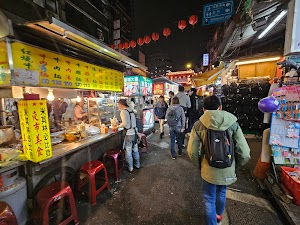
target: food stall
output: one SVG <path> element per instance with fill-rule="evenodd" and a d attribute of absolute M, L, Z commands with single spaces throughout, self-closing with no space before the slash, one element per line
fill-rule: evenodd
<path fill-rule="evenodd" d="M 122 92 L 124 79 L 123 72 L 125 65 L 131 65 L 140 66 L 138 63 L 109 48 L 96 40 L 85 35 L 71 27 L 54 19 L 49 27 L 42 31 L 38 24 L 29 24 L 16 28 L 15 32 L 19 39 L 4 38 L 0 42 L 0 95 L 1 127 L 0 131 L 1 141 L 5 136 L 4 132 L 11 128 L 10 116 L 13 122 L 19 121 L 20 131 L 15 127 L 12 146 L 11 140 L 5 139 L 0 147 L 1 160 L 0 171 L 1 179 L 6 173 L 14 174 L 15 182 L 24 184 L 21 189 L 28 195 L 22 195 L 22 210 L 17 210 L 13 207 L 14 211 L 27 212 L 27 198 L 30 208 L 32 205 L 32 201 L 39 190 L 54 180 L 66 180 L 72 188 L 75 188 L 76 173 L 84 163 L 101 158 L 105 151 L 121 147 L 121 136 L 118 130 L 107 129 L 109 119 L 116 115 L 116 100 L 118 92 Z M 99 119 L 94 123 L 76 123 L 74 119 L 74 107 L 81 99 L 85 99 L 84 109 L 88 111 L 89 119 L 85 122 L 90 122 Z M 66 110 L 59 121 L 55 118 L 54 105 L 56 101 L 67 104 Z M 0 186 L 2 196 L 11 186 Z M 18 176 L 19 172 L 27 180 L 20 182 Z M 16 202 L 17 195 L 9 196 L 11 202 Z M 54 34 L 50 31 L 57 26 L 61 26 Z M 64 35 L 69 37 L 65 38 L 58 34 L 63 28 Z M 47 27 L 48 22 L 44 22 L 42 27 Z M 93 58 L 83 58 L 88 51 L 88 56 Z M 26 216 L 22 216 L 22 220 L 26 222 Z M 16 101 L 17 110 L 13 107 Z M 101 125 L 105 125 L 106 129 L 102 129 Z M 91 93 L 87 97 L 84 93 Z M 79 39 L 83 45 L 78 44 Z M 55 123 L 61 126 L 54 126 Z"/>
<path fill-rule="evenodd" d="M 172 81 L 164 77 L 161 77 L 153 79 L 153 97 L 154 103 L 156 103 L 159 96 L 164 96 L 166 102 L 168 102 L 169 98 L 169 92 L 172 91 L 175 93 L 175 96 L 178 92 L 178 88 L 179 84 Z"/>
<path fill-rule="evenodd" d="M 149 101 L 151 101 L 152 91 L 152 86 L 153 84 L 152 79 L 146 77 L 140 76 L 125 76 L 124 79 L 124 96 L 129 97 L 129 98 L 133 97 L 136 99 L 138 115 L 138 118 L 141 118 L 143 126 L 143 133 L 147 133 L 151 131 L 154 127 L 154 112 L 153 105 L 149 104 Z"/>

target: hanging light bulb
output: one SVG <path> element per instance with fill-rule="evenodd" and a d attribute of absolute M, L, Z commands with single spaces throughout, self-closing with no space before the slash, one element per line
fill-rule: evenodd
<path fill-rule="evenodd" d="M 81 102 L 81 97 L 78 95 L 76 99 L 77 102 Z"/>
<path fill-rule="evenodd" d="M 52 101 L 55 99 L 53 92 L 53 89 L 48 89 L 48 91 L 47 100 Z"/>
<path fill-rule="evenodd" d="M 111 100 L 114 100 L 115 98 L 112 94 L 110 97 Z"/>

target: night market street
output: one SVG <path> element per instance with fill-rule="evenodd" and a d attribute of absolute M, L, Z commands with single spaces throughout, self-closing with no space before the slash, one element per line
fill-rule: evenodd
<path fill-rule="evenodd" d="M 177 157 L 175 161 L 170 158 L 169 147 L 169 138 L 166 134 L 163 139 L 159 139 L 159 133 L 158 132 L 148 137 L 149 147 L 149 154 L 145 153 L 141 153 L 141 161 L 143 169 L 136 170 L 131 174 L 124 170 L 122 173 L 122 182 L 116 183 L 110 178 L 111 190 L 111 194 L 105 191 L 97 197 L 97 205 L 91 206 L 86 199 L 81 199 L 77 207 L 81 224 L 89 225 L 100 224 L 122 225 L 149 224 L 162 224 L 197 225 L 201 224 L 202 214 L 202 206 L 200 188 L 201 180 L 200 182 L 199 172 L 191 163 L 185 149 L 183 157 Z M 226 213 L 222 222 L 223 225 L 231 224 L 236 225 L 261 225 L 269 224 L 276 225 L 283 225 L 288 224 L 280 215 L 272 205 L 275 205 L 269 195 L 263 193 L 256 180 L 252 178 L 250 171 L 252 171 L 260 153 L 261 143 L 260 139 L 248 139 L 251 150 L 252 159 L 242 170 L 238 171 L 238 180 L 235 184 L 230 186 L 227 191 L 227 198 Z"/>

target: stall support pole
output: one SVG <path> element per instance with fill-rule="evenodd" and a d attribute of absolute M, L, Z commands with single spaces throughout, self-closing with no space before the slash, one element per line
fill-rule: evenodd
<path fill-rule="evenodd" d="M 3 126 L 6 126 L 7 124 L 6 119 L 5 104 L 4 98 L 1 98 L 0 101 L 1 99 L 0 107 L 1 115 L 1 119 Z"/>
<path fill-rule="evenodd" d="M 32 168 L 30 164 L 31 163 L 27 163 L 25 166 L 26 179 L 27 189 L 28 202 L 28 206 L 29 208 L 33 208 L 33 181 Z"/>

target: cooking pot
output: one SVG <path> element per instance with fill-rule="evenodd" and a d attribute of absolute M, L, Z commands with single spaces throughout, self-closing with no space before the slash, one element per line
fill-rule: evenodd
<path fill-rule="evenodd" d="M 13 126 L 9 125 L 10 126 L 0 126 L 0 146 L 8 145 L 11 144 L 16 141 L 14 130 Z"/>

